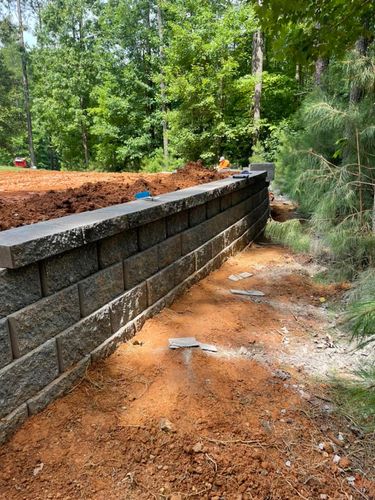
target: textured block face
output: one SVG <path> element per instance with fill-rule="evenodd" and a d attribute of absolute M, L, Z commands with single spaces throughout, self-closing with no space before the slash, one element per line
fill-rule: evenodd
<path fill-rule="evenodd" d="M 76 365 L 73 368 L 56 379 L 50 384 L 35 396 L 27 401 L 27 405 L 30 415 L 33 415 L 41 411 L 49 404 L 57 398 L 68 392 L 79 380 L 85 376 L 86 371 L 90 364 L 90 356 L 87 356 Z"/>
<path fill-rule="evenodd" d="M 197 206 L 190 209 L 189 210 L 189 226 L 192 227 L 197 225 L 204 221 L 207 217 L 207 212 L 205 203 Z"/>
<path fill-rule="evenodd" d="M 43 299 L 19 311 L 8 317 L 10 327 L 10 331 L 15 349 L 15 355 L 18 357 L 25 354 L 80 320 L 80 310 L 78 292 L 78 287 L 75 285 L 69 288 L 51 296 Z"/>
<path fill-rule="evenodd" d="M 216 198 L 207 202 L 207 218 L 210 218 L 216 215 L 220 212 L 221 208 L 220 207 L 220 198 Z"/>
<path fill-rule="evenodd" d="M 76 324 L 71 328 L 60 334 L 57 338 L 58 351 L 60 371 L 64 371 L 68 369 L 74 364 L 78 362 L 87 355 L 111 335 L 111 327 L 109 307 L 107 306 Z"/>
<path fill-rule="evenodd" d="M 198 248 L 195 252 L 196 264 L 196 268 L 197 270 L 203 267 L 212 257 L 212 245 L 211 241 Z"/>
<path fill-rule="evenodd" d="M 161 271 L 155 275 L 151 278 L 147 280 L 148 300 L 148 305 L 150 306 L 163 297 L 174 287 L 174 265 L 171 265 Z"/>
<path fill-rule="evenodd" d="M 131 289 L 154 274 L 158 271 L 158 250 L 157 246 L 154 246 L 125 260 L 124 263 L 124 269 L 125 285 L 126 289 Z"/>
<path fill-rule="evenodd" d="M 144 250 L 153 246 L 162 241 L 166 239 L 166 219 L 162 218 L 153 222 L 140 227 L 138 235 L 139 239 L 139 244 L 140 250 Z"/>
<path fill-rule="evenodd" d="M 6 319 L 0 320 L 0 369 L 12 361 L 12 351 L 10 342 L 10 338 L 8 328 L 8 323 Z"/>
<path fill-rule="evenodd" d="M 27 419 L 28 415 L 27 405 L 23 404 L 6 417 L 0 420 L 0 445 L 4 443 Z"/>
<path fill-rule="evenodd" d="M 220 234 L 214 238 L 211 242 L 212 248 L 212 254 L 213 258 L 215 256 L 223 250 L 225 245 L 225 239 L 224 234 Z"/>
<path fill-rule="evenodd" d="M 193 228 L 182 233 L 181 238 L 182 250 L 182 254 L 184 255 L 191 252 L 203 244 L 206 240 L 206 236 L 199 226 L 194 228 Z"/>
<path fill-rule="evenodd" d="M 167 217 L 166 221 L 167 227 L 167 236 L 169 237 L 181 232 L 185 230 L 189 227 L 189 214 L 188 209 L 184 211 L 180 212 Z"/>
<path fill-rule="evenodd" d="M 0 418 L 10 413 L 20 405 L 54 380 L 58 375 L 58 368 L 56 346 L 56 341 L 53 339 L 44 344 L 39 348 L 0 370 Z"/>
<path fill-rule="evenodd" d="M 220 198 L 220 207 L 221 211 L 224 211 L 231 207 L 232 203 L 232 195 L 230 194 L 226 194 Z"/>
<path fill-rule="evenodd" d="M 145 309 L 147 308 L 147 292 L 146 283 L 144 283 L 130 290 L 117 299 L 114 300 L 110 305 L 110 309 L 112 328 L 112 333 L 116 332 L 139 314 Z"/>
<path fill-rule="evenodd" d="M 38 267 L 36 264 L 17 269 L 0 269 L 0 318 L 8 315 L 36 301 L 42 297 L 41 287 Z"/>
<path fill-rule="evenodd" d="M 81 315 L 84 317 L 99 309 L 124 291 L 124 287 L 123 266 L 121 262 L 96 273 L 78 284 L 81 309 Z"/>
<path fill-rule="evenodd" d="M 191 274 L 195 272 L 195 254 L 191 254 L 184 257 L 178 261 L 174 263 L 171 267 L 173 267 L 174 271 L 173 273 L 174 277 L 174 284 L 175 286 L 179 284 Z"/>
<path fill-rule="evenodd" d="M 131 229 L 102 240 L 98 243 L 99 263 L 101 268 L 104 268 L 119 262 L 128 257 L 135 254 L 138 250 L 138 237 L 136 229 Z"/>
<path fill-rule="evenodd" d="M 121 329 L 117 332 L 107 339 L 93 351 L 91 353 L 91 359 L 93 363 L 98 361 L 111 355 L 117 348 L 121 343 L 125 342 L 131 338 L 135 335 L 135 326 L 132 322 L 129 325 Z"/>
<path fill-rule="evenodd" d="M 158 256 L 159 270 L 171 264 L 177 260 L 181 255 L 181 235 L 176 235 L 176 236 L 169 238 L 163 242 L 158 245 Z"/>
<path fill-rule="evenodd" d="M 41 268 L 42 286 L 45 295 L 49 295 L 69 286 L 94 273 L 98 270 L 98 263 L 96 245 L 93 244 L 75 249 L 58 256 L 42 261 Z"/>

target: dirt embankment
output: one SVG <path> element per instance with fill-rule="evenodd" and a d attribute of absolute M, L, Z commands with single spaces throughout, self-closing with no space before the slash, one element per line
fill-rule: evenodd
<path fill-rule="evenodd" d="M 12 172 L 4 172 L 0 174 L 0 231 L 24 225 L 92 210 L 126 202 L 133 200 L 136 193 L 142 191 L 149 191 L 154 195 L 170 192 L 219 179 L 228 175 L 206 169 L 199 163 L 190 163 L 183 168 L 172 174 L 112 174 L 38 171 Z"/>

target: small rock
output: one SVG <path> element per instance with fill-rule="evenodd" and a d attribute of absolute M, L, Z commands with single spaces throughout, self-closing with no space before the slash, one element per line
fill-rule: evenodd
<path fill-rule="evenodd" d="M 176 432 L 174 425 L 168 419 L 164 418 L 163 417 L 160 421 L 160 429 L 166 432 Z"/>
<path fill-rule="evenodd" d="M 319 499 L 322 500 L 326 500 L 328 499 L 328 495 L 326 494 L 320 494 Z"/>
<path fill-rule="evenodd" d="M 195 453 L 199 453 L 203 452 L 204 446 L 203 448 L 203 444 L 202 442 L 198 442 L 192 447 L 192 451 Z"/>
<path fill-rule="evenodd" d="M 349 484 L 354 484 L 355 482 L 355 478 L 354 476 L 350 476 L 346 478 Z"/>
<path fill-rule="evenodd" d="M 341 458 L 340 456 L 336 454 L 337 455 L 334 455 L 333 459 L 333 463 L 336 464 L 338 464 L 340 462 Z"/>
<path fill-rule="evenodd" d="M 292 463 L 291 465 L 291 460 L 290 462 L 289 460 L 285 462 L 286 467 L 291 467 Z"/>
<path fill-rule="evenodd" d="M 33 471 L 33 475 L 36 476 L 42 471 L 44 467 L 44 463 L 40 462 L 42 463 L 40 463 L 35 467 Z"/>
<path fill-rule="evenodd" d="M 137 340 L 135 340 L 134 342 L 133 340 L 133 345 L 138 346 L 142 346 L 143 344 L 144 343 Z"/>
<path fill-rule="evenodd" d="M 287 380 L 287 379 L 291 378 L 291 376 L 289 372 L 279 369 L 277 369 L 273 372 L 273 376 L 282 380 Z"/>

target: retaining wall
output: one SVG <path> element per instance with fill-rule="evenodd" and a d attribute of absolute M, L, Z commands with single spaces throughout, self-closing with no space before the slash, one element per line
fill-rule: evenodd
<path fill-rule="evenodd" d="M 254 173 L 247 179 L 226 179 L 163 195 L 156 201 L 141 200 L 14 229 L 0 233 L 0 443 L 5 441 L 27 417 L 40 411 L 50 402 L 70 389 L 84 374 L 89 364 L 112 353 L 118 344 L 132 337 L 145 321 L 173 301 L 176 296 L 217 268 L 232 254 L 244 248 L 263 230 L 269 214 L 268 190 L 265 173 Z"/>

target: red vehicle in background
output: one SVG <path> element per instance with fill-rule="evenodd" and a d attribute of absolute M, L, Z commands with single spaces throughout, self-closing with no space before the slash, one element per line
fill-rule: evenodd
<path fill-rule="evenodd" d="M 15 167 L 27 168 L 28 167 L 26 158 L 16 157 L 13 162 Z"/>

